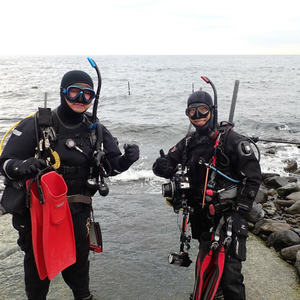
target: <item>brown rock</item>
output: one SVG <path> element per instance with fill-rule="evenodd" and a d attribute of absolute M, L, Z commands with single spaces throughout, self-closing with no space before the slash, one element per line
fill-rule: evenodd
<path fill-rule="evenodd" d="M 296 201 L 300 200 L 300 191 L 296 192 L 294 192 L 288 195 L 286 198 L 290 200 L 294 200 Z"/>
<path fill-rule="evenodd" d="M 294 215 L 296 214 L 300 214 L 300 201 L 296 201 L 293 205 L 285 210 L 286 213 Z"/>
<path fill-rule="evenodd" d="M 295 267 L 300 278 L 300 250 L 299 250 L 296 255 L 296 258 Z"/>
<path fill-rule="evenodd" d="M 273 189 L 269 189 L 267 193 L 269 197 L 270 196 L 273 196 L 277 194 L 277 191 L 276 190 L 272 188 Z"/>
<path fill-rule="evenodd" d="M 258 221 L 255 225 L 253 232 L 253 233 L 259 235 L 257 234 L 264 233 L 269 234 L 275 232 L 286 230 L 290 230 L 291 228 L 291 226 L 287 223 L 283 221 L 279 221 L 270 219 L 265 219 Z"/>
<path fill-rule="evenodd" d="M 296 192 L 300 191 L 300 187 L 297 183 L 291 182 L 293 183 L 290 183 L 284 186 L 277 189 L 277 192 L 279 196 L 284 197 L 285 197 L 290 194 L 294 192 Z"/>
<path fill-rule="evenodd" d="M 297 162 L 297 161 L 293 159 L 291 160 L 287 160 L 283 162 L 287 163 L 287 166 L 285 167 L 284 168 L 285 171 L 288 172 L 292 173 L 296 171 L 298 167 Z"/>
<path fill-rule="evenodd" d="M 296 245 L 295 245 L 281 249 L 280 254 L 285 260 L 295 261 L 296 259 L 297 252 L 300 250 L 300 244 Z"/>
<path fill-rule="evenodd" d="M 295 202 L 295 200 L 279 200 L 279 199 L 275 201 L 275 204 L 281 207 L 288 207 L 292 206 Z"/>
<path fill-rule="evenodd" d="M 273 247 L 276 251 L 279 251 L 284 248 L 300 244 L 300 238 L 297 233 L 291 230 L 285 230 L 281 231 L 273 232 L 273 233 L 269 235 L 268 239 L 265 244 L 269 247 Z"/>

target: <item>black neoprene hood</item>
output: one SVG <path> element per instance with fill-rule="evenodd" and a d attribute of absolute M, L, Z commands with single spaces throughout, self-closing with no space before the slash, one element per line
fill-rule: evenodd
<path fill-rule="evenodd" d="M 191 104 L 198 103 L 202 103 L 207 105 L 211 109 L 213 106 L 213 102 L 211 96 L 207 92 L 201 91 L 197 91 L 190 95 L 187 101 L 187 106 L 188 108 Z"/>
<path fill-rule="evenodd" d="M 93 88 L 94 87 L 92 77 L 91 79 L 90 75 L 83 71 L 78 70 L 74 70 L 66 73 L 63 77 L 61 81 L 61 86 L 62 88 L 66 88 L 71 85 L 75 83 L 83 83 L 87 84 Z"/>

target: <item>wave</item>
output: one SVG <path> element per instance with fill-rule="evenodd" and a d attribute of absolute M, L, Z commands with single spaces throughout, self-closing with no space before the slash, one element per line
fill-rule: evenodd
<path fill-rule="evenodd" d="M 122 182 L 126 183 L 131 182 L 143 182 L 148 183 L 152 182 L 159 183 L 166 181 L 162 178 L 158 177 L 157 176 L 153 174 L 152 170 L 140 170 L 130 169 L 120 174 L 113 177 L 110 177 L 110 182 L 113 183 L 117 183 Z"/>

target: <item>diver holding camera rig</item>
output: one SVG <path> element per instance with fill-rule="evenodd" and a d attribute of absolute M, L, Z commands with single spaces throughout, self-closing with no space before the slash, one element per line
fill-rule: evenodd
<path fill-rule="evenodd" d="M 248 235 L 248 228 L 245 216 L 251 209 L 262 179 L 260 166 L 248 139 L 232 130 L 233 125 L 227 122 L 218 123 L 217 116 L 217 94 L 213 83 L 206 77 L 201 78 L 212 86 L 214 93 L 214 104 L 211 97 L 207 92 L 199 91 L 192 93 L 189 97 L 187 102 L 186 115 L 196 130 L 186 136 L 170 149 L 167 155 L 160 151 L 160 156 L 153 165 L 153 171 L 155 175 L 169 179 L 169 183 L 163 185 L 163 194 L 174 207 L 175 213 L 183 207 L 183 219 L 189 217 L 193 239 L 198 239 L 200 246 L 196 266 L 195 288 L 192 299 L 213 299 L 219 283 L 225 300 L 237 299 L 245 299 L 245 287 L 243 283 L 242 262 L 246 260 L 246 239 Z M 189 237 L 185 236 L 185 226 L 183 222 L 181 238 L 180 253 L 169 258 L 169 262 L 185 266 L 190 264 L 188 256 L 183 247 L 189 248 Z M 200 277 L 206 273 L 203 266 L 207 259 L 211 260 L 215 259 L 213 268 L 208 277 L 204 278 Z M 214 277 L 214 284 L 209 284 L 210 277 Z M 208 245 L 206 252 L 202 249 Z M 206 266 L 211 266 L 209 261 Z"/>

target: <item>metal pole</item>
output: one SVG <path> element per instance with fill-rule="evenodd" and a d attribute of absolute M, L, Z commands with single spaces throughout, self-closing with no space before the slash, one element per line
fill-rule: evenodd
<path fill-rule="evenodd" d="M 130 82 L 128 80 L 128 95 L 130 95 L 131 94 L 130 89 Z"/>
<path fill-rule="evenodd" d="M 47 92 L 45 92 L 44 95 L 44 108 L 47 108 Z"/>
<path fill-rule="evenodd" d="M 271 139 L 262 139 L 258 137 L 251 137 L 251 138 L 254 142 L 258 142 L 262 141 L 263 142 L 278 143 L 289 144 L 296 145 L 300 145 L 300 142 L 288 141 L 283 140 Z"/>
<path fill-rule="evenodd" d="M 234 113 L 236 104 L 238 91 L 239 87 L 239 80 L 236 80 L 235 82 L 233 94 L 231 105 L 229 117 L 229 122 L 233 122 Z"/>
<path fill-rule="evenodd" d="M 194 83 L 192 83 L 192 93 L 194 93 Z"/>

